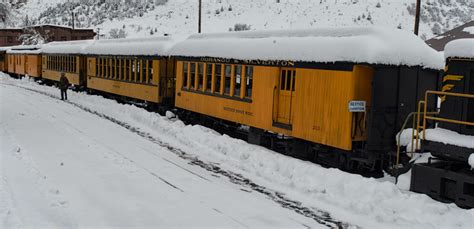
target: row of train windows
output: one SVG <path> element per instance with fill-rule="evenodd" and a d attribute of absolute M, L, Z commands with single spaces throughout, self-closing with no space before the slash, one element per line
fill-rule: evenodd
<path fill-rule="evenodd" d="M 95 71 L 97 77 L 133 82 L 144 83 L 153 83 L 153 61 L 151 60 L 126 59 L 120 58 L 97 58 L 96 61 L 96 73 Z"/>
<path fill-rule="evenodd" d="M 253 80 L 253 66 L 234 65 L 226 64 L 197 63 L 193 62 L 183 62 L 183 82 L 182 87 L 189 90 L 199 91 L 224 95 L 232 96 L 240 98 L 251 98 L 252 94 Z"/>
<path fill-rule="evenodd" d="M 66 72 L 76 72 L 77 70 L 77 58 L 73 56 L 47 56 L 47 69 L 55 71 Z"/>

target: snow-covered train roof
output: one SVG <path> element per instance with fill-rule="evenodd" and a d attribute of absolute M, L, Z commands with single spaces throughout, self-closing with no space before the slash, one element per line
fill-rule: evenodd
<path fill-rule="evenodd" d="M 171 55 L 187 57 L 215 57 L 248 60 L 287 60 L 324 63 L 337 62 L 348 62 L 378 64 L 420 66 L 436 69 L 443 69 L 443 56 L 427 45 L 419 38 L 411 33 L 397 29 L 390 29 L 378 27 L 341 27 L 339 28 L 323 28 L 307 30 L 250 31 L 207 34 L 194 34 L 184 41 L 176 44 L 170 52 Z"/>
<path fill-rule="evenodd" d="M 7 50 L 5 51 L 9 54 L 40 54 L 41 52 L 42 45 L 21 45 L 17 46 L 12 46 Z"/>
<path fill-rule="evenodd" d="M 119 39 L 101 40 L 97 40 L 90 45 L 85 48 L 83 54 L 110 55 L 133 55 L 156 56 L 167 56 L 170 48 L 176 43 L 173 38 L 169 37 L 150 37 L 146 38 L 141 38 Z"/>
<path fill-rule="evenodd" d="M 444 52 L 445 56 L 445 58 L 453 57 L 470 58 L 474 58 L 474 39 L 457 39 L 459 40 L 454 40 L 446 44 Z"/>
<path fill-rule="evenodd" d="M 10 48 L 11 50 L 11 46 L 6 46 L 4 47 L 0 47 L 0 52 L 5 52 L 9 50 Z"/>
<path fill-rule="evenodd" d="M 42 53 L 49 54 L 82 54 L 85 48 L 86 47 L 94 42 L 94 40 L 78 40 L 76 41 L 66 41 L 52 42 L 47 44 L 43 46 L 42 51 Z"/>
<path fill-rule="evenodd" d="M 146 38 L 115 39 L 101 40 L 89 40 L 66 42 L 53 42 L 46 45 L 43 49 L 43 53 L 58 54 L 74 54 L 97 55 L 132 55 L 155 56 L 167 56 L 169 50 L 176 42 L 170 37 L 150 37 Z"/>

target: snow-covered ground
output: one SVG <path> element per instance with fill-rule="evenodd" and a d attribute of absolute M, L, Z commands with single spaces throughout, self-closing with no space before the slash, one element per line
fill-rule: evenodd
<path fill-rule="evenodd" d="M 185 125 L 179 120 L 167 118 L 130 105 L 124 105 L 98 96 L 69 92 L 69 102 L 58 100 L 59 89 L 40 85 L 27 79 L 15 80 L 0 72 L 0 227 L 85 227 L 89 226 L 158 227 L 191 227 L 312 228 L 335 227 L 390 228 L 473 228 L 474 210 L 461 209 L 452 204 L 439 203 L 426 196 L 403 190 L 390 182 L 353 175 L 284 156 L 261 147 L 222 135 L 204 127 Z"/>

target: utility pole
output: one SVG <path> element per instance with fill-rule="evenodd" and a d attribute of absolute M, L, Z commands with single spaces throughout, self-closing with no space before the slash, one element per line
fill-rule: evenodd
<path fill-rule="evenodd" d="M 414 31 L 415 35 L 418 35 L 419 31 L 419 27 L 420 13 L 421 4 L 421 0 L 416 0 L 416 7 L 415 24 Z"/>
<path fill-rule="evenodd" d="M 73 10 L 72 12 L 72 28 L 74 31 L 75 27 L 75 14 Z"/>
<path fill-rule="evenodd" d="M 199 5 L 198 20 L 198 33 L 201 33 L 201 12 L 202 4 L 202 0 L 199 0 Z"/>

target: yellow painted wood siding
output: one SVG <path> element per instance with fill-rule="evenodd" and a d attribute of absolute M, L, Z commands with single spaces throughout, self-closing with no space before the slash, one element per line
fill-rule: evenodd
<path fill-rule="evenodd" d="M 344 71 L 313 69 L 296 69 L 295 90 L 292 100 L 292 130 L 274 126 L 275 116 L 275 89 L 278 85 L 281 67 L 274 67 L 254 66 L 253 83 L 253 94 L 250 102 L 233 99 L 220 95 L 210 95 L 203 93 L 198 93 L 182 89 L 182 77 L 183 61 L 177 61 L 177 82 L 175 103 L 177 107 L 246 125 L 291 136 L 310 141 L 346 150 L 352 150 L 352 141 L 364 140 L 366 136 L 352 136 L 352 124 L 353 114 L 349 112 L 348 103 L 352 100 L 365 100 L 369 106 L 371 95 L 371 83 L 373 72 L 371 68 L 362 66 L 354 66 L 353 71 Z"/>
<path fill-rule="evenodd" d="M 41 68 L 41 55 L 27 55 L 26 58 L 26 73 L 31 77 L 40 77 L 42 72 Z"/>

